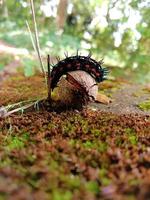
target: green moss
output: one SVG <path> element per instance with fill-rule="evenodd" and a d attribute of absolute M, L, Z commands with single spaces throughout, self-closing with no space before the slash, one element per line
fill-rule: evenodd
<path fill-rule="evenodd" d="M 94 147 L 95 145 L 96 144 L 90 141 L 85 141 L 87 142 L 83 143 L 83 146 L 88 149 L 90 149 Z"/>
<path fill-rule="evenodd" d="M 83 143 L 83 147 L 87 148 L 88 149 L 92 149 L 92 148 L 96 149 L 100 152 L 105 152 L 107 149 L 107 143 L 105 142 L 97 141 L 93 140 L 95 141 L 85 141 L 87 142 Z"/>
<path fill-rule="evenodd" d="M 100 190 L 98 183 L 94 181 L 90 181 L 85 184 L 85 188 L 89 191 L 95 194 L 97 194 L 101 191 Z"/>
<path fill-rule="evenodd" d="M 105 177 L 104 176 L 101 180 L 101 182 L 103 186 L 107 186 L 111 184 L 111 180 L 109 178 Z"/>
<path fill-rule="evenodd" d="M 119 147 L 121 147 L 124 142 L 121 136 L 117 136 L 115 140 L 115 144 Z"/>
<path fill-rule="evenodd" d="M 91 132 L 94 136 L 99 136 L 101 133 L 99 129 L 92 129 Z"/>
<path fill-rule="evenodd" d="M 97 148 L 99 152 L 105 152 L 107 150 L 107 146 L 108 146 L 106 142 L 99 142 L 98 144 L 98 148 Z"/>
<path fill-rule="evenodd" d="M 136 135 L 133 135 L 129 136 L 129 141 L 132 145 L 136 145 L 138 142 L 137 136 Z"/>
<path fill-rule="evenodd" d="M 24 133 L 23 135 L 19 137 L 20 136 L 12 136 L 14 135 L 7 136 L 5 143 L 6 149 L 12 151 L 10 150 L 17 149 L 21 149 L 25 146 L 25 142 L 29 140 L 29 135 L 28 133 Z"/>
<path fill-rule="evenodd" d="M 63 134 L 66 135 L 70 135 L 75 132 L 76 128 L 74 124 L 70 123 L 69 121 L 65 121 L 62 126 Z"/>
<path fill-rule="evenodd" d="M 12 164 L 12 160 L 6 155 L 5 154 L 5 158 L 1 158 L 0 165 L 0 167 L 5 167 L 13 165 Z"/>
<path fill-rule="evenodd" d="M 75 189 L 79 189 L 79 188 L 81 185 L 81 181 L 79 177 L 77 176 L 70 175 L 72 176 L 68 175 L 69 176 L 64 175 L 61 175 L 60 178 L 63 183 L 64 181 L 64 183 L 68 189 L 74 190 Z"/>
<path fill-rule="evenodd" d="M 2 192 L 0 192 L 0 200 L 3 200 L 8 199 L 8 195 L 7 197 L 6 193 Z"/>
<path fill-rule="evenodd" d="M 72 193 L 69 191 L 61 191 L 57 189 L 58 190 L 54 190 L 52 194 L 52 199 L 55 200 L 71 200 L 72 198 Z"/>
<path fill-rule="evenodd" d="M 138 106 L 141 110 L 148 111 L 150 110 L 150 100 L 143 102 L 139 104 L 138 105 Z"/>
<path fill-rule="evenodd" d="M 127 137 L 129 142 L 133 145 L 136 145 L 138 143 L 138 139 L 136 134 L 133 129 L 129 128 L 127 128 L 126 130 L 125 128 L 125 133 L 126 133 L 128 137 Z"/>
<path fill-rule="evenodd" d="M 129 185 L 131 186 L 135 186 L 139 184 L 141 182 L 137 179 L 133 179 L 129 180 Z"/>
<path fill-rule="evenodd" d="M 111 183 L 111 179 L 110 179 L 107 177 L 108 171 L 107 169 L 103 167 L 103 169 L 102 167 L 99 171 L 99 177 L 101 182 L 103 186 L 106 186 L 110 184 Z"/>
<path fill-rule="evenodd" d="M 125 131 L 126 134 L 130 135 L 135 134 L 133 129 L 129 128 L 126 128 Z"/>
<path fill-rule="evenodd" d="M 104 168 L 101 168 L 99 171 L 99 177 L 101 178 L 105 177 L 108 172 L 108 170 Z"/>

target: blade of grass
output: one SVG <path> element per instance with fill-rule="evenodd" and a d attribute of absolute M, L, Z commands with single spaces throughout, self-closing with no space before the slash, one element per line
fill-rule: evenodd
<path fill-rule="evenodd" d="M 27 20 L 26 19 L 26 24 L 30 37 L 34 51 L 37 52 L 35 42 L 32 34 L 31 29 Z"/>
<path fill-rule="evenodd" d="M 30 4 L 31 8 L 32 16 L 34 27 L 34 32 L 35 40 L 35 44 L 37 52 L 38 57 L 40 62 L 41 69 L 46 81 L 47 81 L 46 76 L 46 74 L 42 59 L 41 54 L 40 46 L 39 41 L 38 33 L 36 20 L 35 15 L 34 3 L 33 0 L 30 0 Z"/>

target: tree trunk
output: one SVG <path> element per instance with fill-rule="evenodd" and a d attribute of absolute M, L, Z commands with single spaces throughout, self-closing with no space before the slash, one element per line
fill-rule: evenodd
<path fill-rule="evenodd" d="M 7 5 L 5 0 L 0 0 L 0 6 L 2 9 L 2 15 L 4 18 L 8 18 L 9 14 L 8 16 L 8 10 Z"/>
<path fill-rule="evenodd" d="M 63 30 L 66 20 L 67 12 L 68 0 L 60 0 L 58 5 L 57 12 L 57 16 L 56 21 L 58 30 Z"/>

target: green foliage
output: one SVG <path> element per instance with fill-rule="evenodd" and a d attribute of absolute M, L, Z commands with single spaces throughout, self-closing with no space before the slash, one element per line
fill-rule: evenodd
<path fill-rule="evenodd" d="M 14 58 L 12 57 L 14 56 L 4 54 L 0 54 L 0 71 L 7 65 L 11 62 L 12 62 Z"/>
<path fill-rule="evenodd" d="M 34 75 L 35 71 L 35 65 L 36 67 L 35 62 L 36 61 L 31 60 L 28 58 L 29 59 L 25 58 L 24 58 L 22 62 L 23 62 L 24 70 L 25 77 L 26 75 L 27 77 L 30 76 Z"/>
<path fill-rule="evenodd" d="M 66 23 L 65 25 L 63 34 L 61 35 L 57 33 L 56 24 L 56 17 L 52 16 L 48 18 L 44 16 L 43 11 L 40 9 L 42 2 L 39 0 L 35 2 L 36 15 L 43 55 L 48 53 L 52 56 L 63 56 L 63 53 L 67 51 L 71 54 L 76 52 L 77 49 L 81 49 L 87 51 L 91 51 L 97 59 L 103 58 L 107 66 L 119 66 L 112 75 L 125 77 L 129 78 L 130 76 L 133 80 L 137 80 L 142 83 L 150 80 L 150 61 L 149 52 L 150 41 L 149 37 L 150 33 L 150 17 L 149 19 L 150 7 L 146 1 L 145 4 L 139 0 L 133 0 L 129 2 L 123 1 L 102 1 L 90 0 L 84 1 L 74 0 L 68 3 L 70 7 L 72 4 L 72 10 L 67 15 Z M 29 35 L 26 30 L 25 22 L 26 18 L 32 26 L 32 20 L 29 3 L 25 1 L 6 1 L 0 9 L 1 13 L 0 38 L 17 47 L 23 47 L 29 50 L 33 50 Z M 120 15 L 112 17 L 116 12 L 121 13 Z M 30 74 L 27 66 L 25 73 Z M 120 44 L 116 45 L 116 40 L 120 40 Z M 82 43 L 87 43 L 89 47 L 87 47 Z M 6 16 L 6 9 L 8 12 L 8 16 Z M 139 20 L 135 20 L 139 18 Z"/>

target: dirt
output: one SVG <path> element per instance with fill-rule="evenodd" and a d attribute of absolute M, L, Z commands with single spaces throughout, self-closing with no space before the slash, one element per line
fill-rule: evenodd
<path fill-rule="evenodd" d="M 36 111 L 14 114 L 4 119 L 0 119 L 0 199 L 17 200 L 23 199 L 44 200 L 90 200 L 109 199 L 124 200 L 129 199 L 148 200 L 150 196 L 150 121 L 149 112 L 141 111 L 135 106 L 139 102 L 144 100 L 148 97 L 148 93 L 142 87 L 130 85 L 119 81 L 107 81 L 100 85 L 100 92 L 112 97 L 113 103 L 106 105 L 96 104 L 96 110 L 94 110 L 93 105 L 80 111 L 76 110 L 66 111 L 60 113 L 34 110 Z M 42 77 L 38 75 L 28 78 L 18 74 L 18 76 L 12 78 L 2 83 L 0 91 L 0 105 L 6 105 L 25 100 L 46 98 L 47 93 L 44 82 Z M 128 109 L 124 109 L 125 105 Z M 129 112 L 129 107 L 132 112 Z"/>
<path fill-rule="evenodd" d="M 92 104 L 92 107 L 98 110 L 104 111 L 107 112 L 111 112 L 117 114 L 129 114 L 133 113 L 134 114 L 136 113 L 142 115 L 149 115 L 150 117 L 150 110 L 144 111 L 139 108 L 138 105 L 143 102 L 150 99 L 150 92 L 145 90 L 145 86 L 136 84 L 131 84 L 123 83 L 125 84 L 121 84 L 119 88 L 113 91 L 111 89 L 110 93 L 108 88 L 107 91 L 107 93 L 111 94 L 112 101 L 111 103 L 107 105 L 101 104 Z"/>

